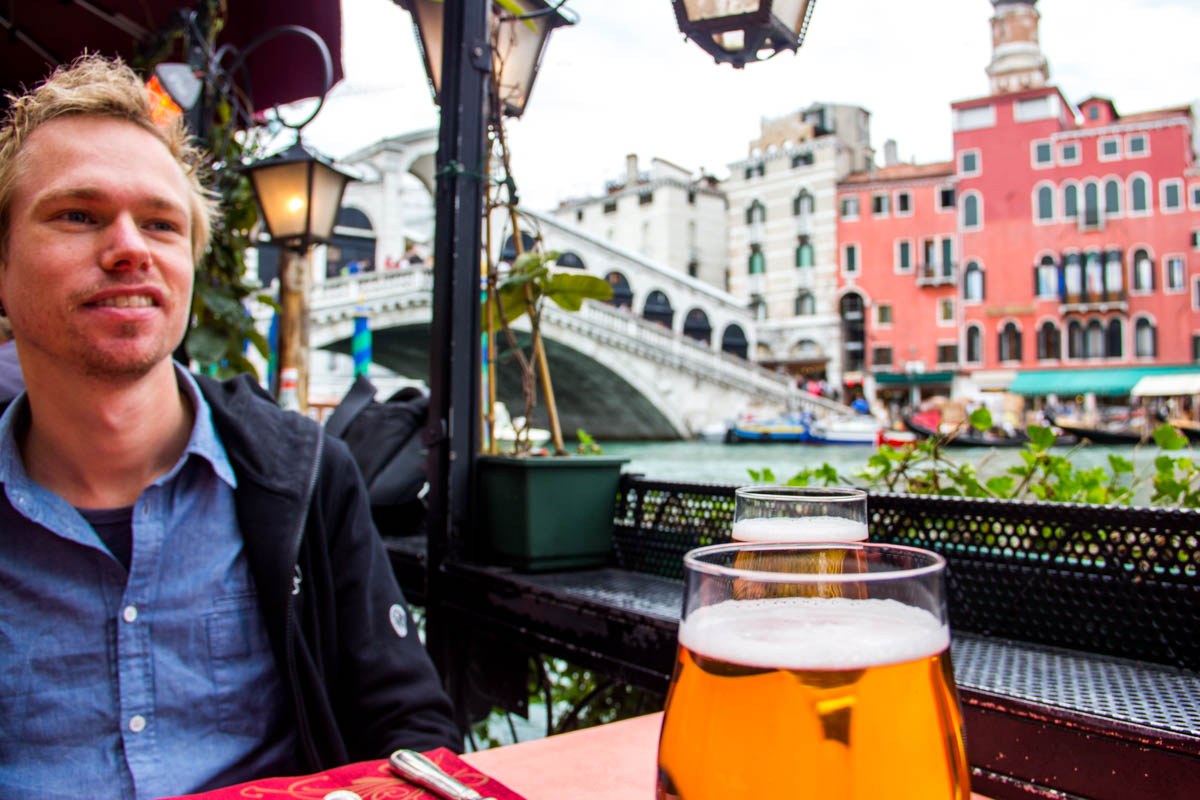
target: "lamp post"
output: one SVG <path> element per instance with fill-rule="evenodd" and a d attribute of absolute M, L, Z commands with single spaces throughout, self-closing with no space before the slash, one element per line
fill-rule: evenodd
<path fill-rule="evenodd" d="M 311 276 L 310 254 L 312 244 L 329 242 L 345 188 L 352 177 L 338 170 L 327 160 L 309 149 L 298 139 L 290 148 L 278 154 L 255 162 L 243 168 L 250 181 L 271 241 L 280 246 L 280 318 L 277 358 L 279 375 L 289 368 L 297 369 L 297 397 L 301 413 L 307 410 Z"/>
<path fill-rule="evenodd" d="M 729 63 L 740 69 L 748 63 L 763 60 L 785 50 L 796 51 L 802 44 L 816 0 L 672 0 L 681 32 L 710 54 L 719 63 Z"/>

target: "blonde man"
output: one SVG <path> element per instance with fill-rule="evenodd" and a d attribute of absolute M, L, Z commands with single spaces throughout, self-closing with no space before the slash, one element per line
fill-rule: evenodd
<path fill-rule="evenodd" d="M 149 798 L 195 791 L 272 774 L 291 774 L 384 755 L 394 747 L 459 746 L 448 703 L 413 628 L 369 514 L 364 488 L 347 450 L 306 419 L 280 411 L 248 378 L 220 383 L 191 375 L 170 359 L 187 326 L 195 263 L 207 246 L 213 205 L 200 179 L 199 156 L 179 123 L 157 127 L 140 80 L 123 64 L 92 56 L 60 69 L 33 92 L 15 98 L 0 134 L 0 297 L 19 352 L 27 389 L 0 415 L 0 606 L 0 795 L 31 791 L 41 797 Z"/>

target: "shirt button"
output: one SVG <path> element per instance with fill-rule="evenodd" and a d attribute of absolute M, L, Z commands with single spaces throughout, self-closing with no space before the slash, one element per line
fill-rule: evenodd
<path fill-rule="evenodd" d="M 128 726 L 130 731 L 134 733 L 140 733 L 146 728 L 146 719 L 141 715 L 135 715 L 129 719 Z"/>
<path fill-rule="evenodd" d="M 137 619 L 138 614 L 138 610 L 136 606 L 131 604 L 125 607 L 122 615 L 125 622 L 132 623 Z"/>

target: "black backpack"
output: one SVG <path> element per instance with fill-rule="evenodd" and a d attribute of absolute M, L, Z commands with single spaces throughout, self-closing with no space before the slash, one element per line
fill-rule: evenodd
<path fill-rule="evenodd" d="M 426 452 L 420 435 L 427 421 L 429 400 L 419 389 L 409 387 L 398 391 L 382 403 L 373 400 L 377 389 L 365 376 L 359 375 L 326 424 L 324 430 L 346 442 L 364 478 L 368 491 L 372 514 L 379 532 L 385 536 L 404 536 L 424 533 L 425 504 L 424 499 L 428 487 L 425 467 Z"/>

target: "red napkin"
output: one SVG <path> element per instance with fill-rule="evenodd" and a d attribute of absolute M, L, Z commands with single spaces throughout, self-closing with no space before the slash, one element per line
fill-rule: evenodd
<path fill-rule="evenodd" d="M 356 793 L 364 800 L 435 800 L 439 796 L 401 778 L 389 768 L 387 762 L 382 760 L 356 763 L 307 776 L 263 779 L 208 792 L 184 796 L 191 800 L 320 800 L 333 790 L 344 789 Z M 521 796 L 475 769 L 444 747 L 425 753 L 445 771 L 486 798 L 491 797 L 497 800 L 525 800 Z M 182 797 L 163 800 L 183 800 Z"/>

